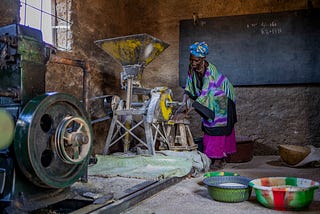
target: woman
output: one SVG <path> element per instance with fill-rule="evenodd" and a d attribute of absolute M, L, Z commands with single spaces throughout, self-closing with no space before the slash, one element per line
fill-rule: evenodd
<path fill-rule="evenodd" d="M 203 140 L 204 153 L 212 160 L 211 170 L 217 170 L 222 168 L 226 157 L 230 154 L 236 152 L 236 146 L 234 125 L 237 121 L 235 102 L 235 95 L 233 86 L 226 77 L 219 72 L 214 65 L 205 60 L 208 53 L 208 45 L 204 42 L 196 42 L 189 47 L 190 53 L 190 62 L 184 94 L 183 102 L 186 102 L 189 98 L 193 100 L 192 107 L 188 109 L 184 114 L 180 114 L 175 117 L 177 119 L 184 117 L 193 109 L 200 114 L 202 123 L 202 129 L 204 133 Z"/>

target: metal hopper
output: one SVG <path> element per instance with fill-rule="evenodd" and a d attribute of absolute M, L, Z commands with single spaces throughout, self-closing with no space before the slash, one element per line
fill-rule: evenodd
<path fill-rule="evenodd" d="M 97 45 L 122 65 L 126 74 L 137 75 L 141 67 L 145 67 L 147 65 L 163 52 L 169 45 L 166 43 L 148 34 L 137 34 L 133 35 L 100 40 L 94 42 Z"/>

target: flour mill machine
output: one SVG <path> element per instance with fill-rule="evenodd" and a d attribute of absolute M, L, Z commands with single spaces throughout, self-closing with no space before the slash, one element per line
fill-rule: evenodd
<path fill-rule="evenodd" d="M 74 97 L 68 94 L 53 92 L 45 93 L 45 77 L 46 65 L 52 50 L 43 42 L 41 31 L 17 24 L 0 27 L 0 149 L 0 211 L 9 206 L 13 200 L 18 207 L 24 206 L 28 199 L 36 198 L 39 202 L 39 194 L 53 198 L 54 192 L 66 188 L 85 176 L 92 146 L 92 128 L 84 105 Z M 34 202 L 31 206 L 36 206 Z"/>
<path fill-rule="evenodd" d="M 135 141 L 147 150 L 149 154 L 155 154 L 155 145 L 157 140 L 167 145 L 169 144 L 169 139 L 165 127 L 172 113 L 172 108 L 176 105 L 182 104 L 172 100 L 172 95 L 171 90 L 166 87 L 156 87 L 151 89 L 143 87 L 140 82 L 145 67 L 165 50 L 169 45 L 162 41 L 147 34 L 132 35 L 101 40 L 95 42 L 98 46 L 116 60 L 123 68 L 121 75 L 121 87 L 126 90 L 126 100 L 121 100 L 118 96 L 113 96 L 112 102 L 113 116 L 106 142 L 104 150 L 104 154 L 108 154 L 110 147 L 118 142 L 122 142 L 125 153 L 129 151 L 131 141 Z M 143 127 L 140 131 L 137 129 Z"/>

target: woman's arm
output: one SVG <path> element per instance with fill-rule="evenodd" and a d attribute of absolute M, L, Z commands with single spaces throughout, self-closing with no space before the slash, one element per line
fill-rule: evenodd
<path fill-rule="evenodd" d="M 183 101 L 182 99 L 183 105 L 180 106 L 177 110 L 173 118 L 175 120 L 181 120 L 188 116 L 188 115 L 194 108 L 190 105 L 188 105 L 188 100 L 190 99 L 188 95 L 186 94 L 183 95 Z"/>

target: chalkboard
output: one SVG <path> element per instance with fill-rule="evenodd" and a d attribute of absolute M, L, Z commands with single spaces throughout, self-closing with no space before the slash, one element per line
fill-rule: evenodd
<path fill-rule="evenodd" d="M 295 84 L 320 83 L 320 9 L 303 10 L 274 13 L 256 14 L 236 16 L 221 17 L 193 20 L 184 20 L 180 21 L 179 71 L 179 85 L 184 88 L 189 62 L 189 46 L 196 41 L 206 41 L 209 46 L 209 54 L 206 59 L 215 65 L 235 86 L 258 85 Z"/>

